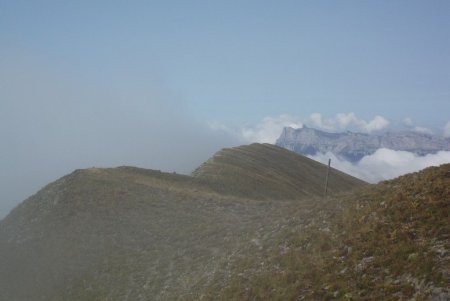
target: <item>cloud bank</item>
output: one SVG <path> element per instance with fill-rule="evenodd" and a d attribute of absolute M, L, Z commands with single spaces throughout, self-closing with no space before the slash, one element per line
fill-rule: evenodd
<path fill-rule="evenodd" d="M 361 132 L 369 133 L 386 129 L 390 123 L 387 119 L 379 115 L 374 116 L 374 118 L 368 121 L 358 118 L 355 113 L 340 113 L 330 118 L 325 118 L 319 113 L 314 113 L 305 118 L 300 118 L 287 114 L 283 114 L 275 117 L 269 116 L 262 119 L 259 123 L 252 125 L 247 125 L 236 129 L 230 128 L 223 124 L 216 122 L 210 123 L 210 127 L 215 130 L 221 130 L 230 133 L 238 139 L 246 143 L 251 143 L 255 142 L 262 143 L 275 143 L 282 131 L 283 127 L 301 128 L 305 125 L 331 132 L 350 130 Z"/>
<path fill-rule="evenodd" d="M 429 154 L 425 156 L 419 156 L 413 153 L 404 151 L 397 151 L 384 148 L 379 148 L 374 154 L 363 157 L 360 161 L 354 164 L 348 161 L 337 158 L 334 154 L 330 153 L 324 154 L 317 154 L 309 157 L 317 161 L 327 164 L 329 158 L 331 158 L 333 167 L 342 171 L 371 183 L 375 183 L 380 181 L 394 178 L 407 173 L 415 172 L 430 166 L 438 166 L 446 163 L 450 163 L 450 151 L 441 151 L 435 154 Z"/>
<path fill-rule="evenodd" d="M 415 124 L 410 117 L 405 118 L 400 122 L 393 122 L 380 115 L 375 115 L 372 119 L 368 120 L 360 118 L 353 112 L 348 113 L 339 113 L 332 117 L 325 117 L 319 113 L 313 113 L 306 117 L 298 117 L 287 114 L 283 114 L 275 117 L 269 116 L 266 117 L 256 124 L 244 126 L 240 128 L 231 128 L 223 124 L 216 122 L 210 123 L 210 127 L 215 130 L 221 130 L 227 132 L 243 142 L 250 143 L 256 142 L 263 143 L 275 143 L 284 127 L 300 128 L 304 126 L 308 126 L 322 130 L 332 132 L 352 131 L 372 134 L 388 130 L 406 130 L 432 135 L 436 133 L 429 128 Z M 450 120 L 442 129 L 442 135 L 445 137 L 450 137 Z"/>
<path fill-rule="evenodd" d="M 241 140 L 252 143 L 254 142 L 263 143 L 273 143 L 277 140 L 281 133 L 284 127 L 301 128 L 303 127 L 303 123 L 297 118 L 291 116 L 287 114 L 284 114 L 277 117 L 266 117 L 259 123 L 253 126 L 245 126 L 236 132 L 238 133 L 234 134 L 242 139 Z"/>
<path fill-rule="evenodd" d="M 373 119 L 368 121 L 358 118 L 355 113 L 351 112 L 349 113 L 338 113 L 335 117 L 329 118 L 323 118 L 320 113 L 315 113 L 311 114 L 307 120 L 314 127 L 321 129 L 330 131 L 345 130 L 349 130 L 351 129 L 359 131 L 368 133 L 381 130 L 387 128 L 390 122 L 385 118 L 377 114 Z"/>

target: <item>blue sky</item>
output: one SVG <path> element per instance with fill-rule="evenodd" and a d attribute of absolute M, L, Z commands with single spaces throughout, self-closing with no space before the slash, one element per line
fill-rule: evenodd
<path fill-rule="evenodd" d="M 2 143 L 0 179 L 2 183 L 0 198 L 11 206 L 50 181 L 74 169 L 92 166 L 114 166 L 123 164 L 188 172 L 219 148 L 243 142 L 229 133 L 241 128 L 250 129 L 277 118 L 308 122 L 312 113 L 321 113 L 324 119 L 333 118 L 339 113 L 353 113 L 367 124 L 378 114 L 394 125 L 409 117 L 417 126 L 433 129 L 439 135 L 450 117 L 450 1 L 42 1 L 0 0 L 0 136 Z"/>
<path fill-rule="evenodd" d="M 446 1 L 158 1 L 2 1 L 0 8 L 0 41 L 4 52 L 37 60 L 65 76 L 97 85 L 121 85 L 125 93 L 134 89 L 137 81 L 142 85 L 162 84 L 177 98 L 185 104 L 188 111 L 199 118 L 238 123 L 256 121 L 266 116 L 287 113 L 302 115 L 318 112 L 325 114 L 354 111 L 366 119 L 377 113 L 395 119 L 410 117 L 429 126 L 440 126 L 449 119 L 450 97 L 450 19 L 448 15 L 450 4 Z"/>

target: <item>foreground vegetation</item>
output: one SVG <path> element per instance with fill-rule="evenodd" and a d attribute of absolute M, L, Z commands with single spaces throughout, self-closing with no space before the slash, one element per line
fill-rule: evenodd
<path fill-rule="evenodd" d="M 449 299 L 450 244 L 449 212 L 450 198 L 450 164 L 432 168 L 375 185 L 370 185 L 334 170 L 330 174 L 330 197 L 323 198 L 323 180 L 326 166 L 271 145 L 252 145 L 222 151 L 198 169 L 192 177 L 130 167 L 79 170 L 49 185 L 14 209 L 0 224 L 0 300 L 232 300 L 425 300 L 440 301 Z"/>
<path fill-rule="evenodd" d="M 443 165 L 375 185 L 352 194 L 325 200 L 316 200 L 309 210 L 309 214 L 301 214 L 308 208 L 303 208 L 296 212 L 262 248 L 254 248 L 247 253 L 253 256 L 242 257 L 235 262 L 232 275 L 226 284 L 219 278 L 193 298 L 232 300 L 427 300 L 448 300 L 450 285 L 450 165 Z"/>

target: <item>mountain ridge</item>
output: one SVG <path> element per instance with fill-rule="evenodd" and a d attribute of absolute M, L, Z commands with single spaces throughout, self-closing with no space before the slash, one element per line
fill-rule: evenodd
<path fill-rule="evenodd" d="M 419 155 L 425 155 L 431 153 L 435 153 L 442 150 L 446 151 L 450 151 L 450 138 L 444 138 L 432 135 L 411 131 L 389 132 L 381 134 L 371 134 L 352 132 L 348 131 L 335 133 L 327 132 L 311 128 L 305 126 L 302 128 L 296 129 L 289 127 L 285 127 L 276 142 L 276 145 L 304 155 L 314 155 L 318 153 L 325 153 L 330 152 L 336 155 L 352 162 L 358 161 L 365 156 L 373 154 L 378 148 L 386 148 L 394 150 L 412 152 Z"/>
<path fill-rule="evenodd" d="M 284 181 L 290 183 L 297 180 L 295 173 L 305 173 L 299 168 L 292 173 L 282 171 L 303 161 L 303 165 L 321 169 L 321 175 L 325 177 L 323 165 L 275 146 L 250 145 L 229 149 L 221 167 L 240 166 L 239 170 L 233 169 L 232 173 L 219 173 L 219 179 L 202 176 L 198 169 L 196 177 L 132 167 L 102 168 L 92 168 L 75 171 L 51 183 L 13 209 L 0 223 L 0 300 L 135 300 L 166 300 L 178 295 L 188 295 L 191 288 L 199 281 L 208 281 L 209 275 L 224 272 L 215 272 L 232 254 L 246 245 L 255 232 L 274 227 L 281 214 L 278 208 L 281 204 L 292 206 L 302 200 L 304 194 L 296 195 L 299 186 L 312 184 L 299 182 L 295 185 L 277 185 Z M 364 182 L 338 172 L 332 172 L 334 180 L 330 182 L 331 194 L 339 190 L 333 181 L 347 183 L 346 188 L 365 186 Z M 259 165 L 261 161 L 286 164 L 278 170 L 282 175 L 273 185 L 272 180 L 273 170 Z M 311 200 L 321 194 L 324 183 L 321 178 L 308 195 Z M 261 197 L 270 190 L 276 202 Z M 249 190 L 241 182 L 258 184 Z M 202 167 L 207 169 L 211 166 L 207 163 Z"/>
<path fill-rule="evenodd" d="M 210 183 L 221 193 L 231 192 L 237 195 L 262 199 L 293 199 L 301 197 L 322 195 L 324 190 L 327 167 L 323 164 L 303 156 L 299 157 L 294 153 L 274 145 L 253 143 L 254 144 L 220 150 L 191 174 L 196 179 Z M 353 186 L 364 185 L 365 182 L 333 168 L 330 168 L 328 190 L 330 194 L 346 191 Z M 236 174 L 241 177 L 232 176 Z"/>
<path fill-rule="evenodd" d="M 256 144 L 221 150 L 189 176 L 132 167 L 79 169 L 51 183 L 16 207 L 0 224 L 0 300 L 16 301 L 99 300 L 261 300 L 269 297 L 275 300 L 319 300 L 338 299 L 393 300 L 431 296 L 447 296 L 445 270 L 450 261 L 446 256 L 448 231 L 448 203 L 450 164 L 373 186 L 336 171 L 331 170 L 330 196 L 322 197 L 326 166 L 276 146 Z M 393 269 L 385 273 L 376 267 L 383 264 L 391 264 Z M 302 182 L 309 193 L 299 193 Z M 362 277 L 366 268 L 370 277 Z M 288 184 L 303 179 L 296 185 Z M 348 185 L 340 189 L 341 182 Z"/>

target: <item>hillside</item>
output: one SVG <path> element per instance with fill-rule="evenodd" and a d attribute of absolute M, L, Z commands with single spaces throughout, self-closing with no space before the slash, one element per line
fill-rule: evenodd
<path fill-rule="evenodd" d="M 322 196 L 324 192 L 325 179 L 327 171 L 327 166 L 306 157 L 298 155 L 285 149 L 269 144 L 253 144 L 227 149 L 223 149 L 193 172 L 193 176 L 197 179 L 208 184 L 220 193 L 260 199 L 291 199 L 307 197 Z M 332 168 L 330 172 L 328 187 L 329 194 L 339 193 L 366 184 L 362 181 Z"/>
<path fill-rule="evenodd" d="M 0 300 L 167 300 L 174 296 L 186 294 L 193 285 L 200 280 L 207 281 L 218 265 L 224 262 L 230 253 L 244 243 L 259 224 L 257 217 L 270 219 L 277 214 L 273 205 L 222 197 L 192 182 L 190 177 L 181 176 L 131 168 L 79 170 L 49 185 L 15 209 L 0 225 Z"/>
<path fill-rule="evenodd" d="M 253 255 L 239 258 L 234 263 L 232 275 L 225 284 L 220 278 L 199 292 L 204 300 L 430 300 L 435 301 L 450 300 L 450 164 L 432 167 L 418 173 L 410 174 L 394 180 L 363 188 L 352 194 L 342 195 L 336 198 L 300 204 L 259 247 L 249 246 L 245 253 Z"/>
<path fill-rule="evenodd" d="M 78 170 L 50 184 L 15 208 L 0 224 L 0 300 L 149 300 L 165 300 L 191 294 L 191 288 L 198 283 L 208 283 L 214 275 L 227 273 L 222 267 L 232 255 L 249 243 L 258 232 L 269 231 L 284 214 L 286 208 L 298 200 L 284 201 L 286 207 L 270 201 L 253 200 L 254 194 L 246 194 L 238 182 L 226 182 L 224 175 L 212 181 L 199 175 L 192 177 L 130 167 Z M 272 195 L 283 196 L 294 195 L 295 190 L 294 179 L 307 179 L 309 170 L 298 169 L 287 174 L 282 168 L 277 178 L 278 184 L 285 180 L 290 186 L 275 187 L 268 176 L 274 172 L 273 165 L 252 170 L 255 165 L 249 164 L 247 169 L 234 170 L 233 178 L 251 182 L 257 177 L 260 186 L 250 188 L 263 191 L 270 187 Z M 254 145 L 225 151 L 230 155 L 229 164 L 246 165 L 249 157 L 244 157 L 238 152 L 242 149 L 250 149 L 257 160 L 273 163 L 281 158 L 284 164 L 293 165 L 302 160 L 321 168 L 320 188 L 310 191 L 323 194 L 324 166 L 294 154 L 286 157 L 286 150 L 276 147 Z M 349 180 L 346 188 L 357 188 L 365 183 L 334 171 L 331 183 Z M 296 186 L 305 187 L 311 184 L 298 181 Z M 234 196 L 237 190 L 242 198 Z M 258 149 L 271 151 L 258 153 Z"/>
<path fill-rule="evenodd" d="M 334 170 L 330 179 L 331 197 L 322 198 L 325 166 L 277 147 L 266 145 L 251 145 L 221 151 L 196 170 L 192 177 L 130 167 L 78 170 L 50 184 L 15 208 L 0 224 L 0 300 L 238 300 L 392 300 L 406 299 L 427 300 L 428 296 L 445 297 L 449 281 L 449 228 L 450 164 L 375 185 L 369 185 Z"/>
<path fill-rule="evenodd" d="M 428 134 L 412 131 L 388 132 L 380 134 L 369 134 L 353 132 L 345 132 L 331 133 L 311 128 L 305 127 L 297 129 L 286 127 L 280 136 L 277 140 L 276 145 L 304 155 L 314 155 L 317 153 L 324 153 L 331 152 L 337 156 L 353 162 L 358 161 L 365 156 L 373 154 L 378 148 L 386 148 L 394 150 L 411 152 L 420 155 L 424 155 L 441 151 L 450 151 L 450 138 L 446 138 Z"/>

